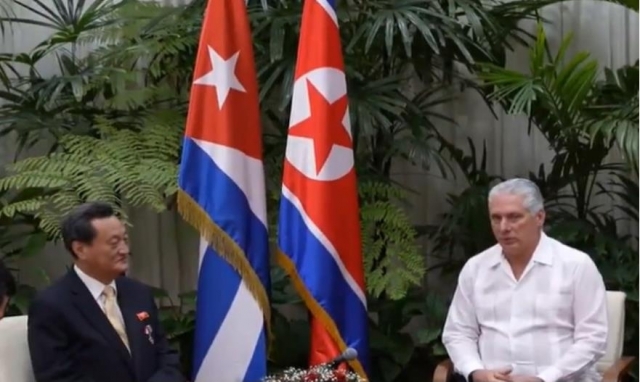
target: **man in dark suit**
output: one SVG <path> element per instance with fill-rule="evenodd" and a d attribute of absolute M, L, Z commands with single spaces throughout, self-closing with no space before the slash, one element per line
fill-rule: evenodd
<path fill-rule="evenodd" d="M 9 270 L 1 260 L 0 262 L 0 319 L 3 318 L 8 308 L 10 299 L 16 292 L 16 282 L 13 276 Z"/>
<path fill-rule="evenodd" d="M 179 369 L 178 354 L 170 348 L 159 322 L 158 312 L 150 288 L 122 275 L 128 270 L 129 246 L 125 226 L 107 203 L 93 202 L 76 207 L 62 222 L 62 235 L 65 246 L 74 258 L 74 266 L 65 276 L 40 293 L 30 307 L 28 323 L 28 341 L 36 382 L 180 382 L 185 381 Z"/>

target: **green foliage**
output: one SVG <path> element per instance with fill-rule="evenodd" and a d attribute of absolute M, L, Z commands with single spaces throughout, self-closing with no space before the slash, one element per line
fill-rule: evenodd
<path fill-rule="evenodd" d="M 425 272 L 424 257 L 415 244 L 416 232 L 400 204 L 403 196 L 398 187 L 378 182 L 364 182 L 359 184 L 359 192 L 361 200 L 361 217 L 365 273 L 367 277 L 366 283 L 368 292 L 374 297 L 378 297 L 383 293 L 392 299 L 398 299 L 404 296 L 411 285 L 420 285 Z"/>
<path fill-rule="evenodd" d="M 294 316 L 289 318 L 278 309 L 284 306 L 290 310 L 304 312 L 304 304 L 290 282 L 285 272 L 280 267 L 272 267 L 271 274 L 271 302 L 273 307 L 272 312 L 272 329 L 274 337 L 274 342 L 268 358 L 270 374 L 280 372 L 289 367 L 298 367 L 303 368 L 308 365 L 308 357 L 310 333 L 309 321 L 304 317 Z"/>
<path fill-rule="evenodd" d="M 162 326 L 166 334 L 168 342 L 179 351 L 182 370 L 185 375 L 192 375 L 192 355 L 194 347 L 194 335 L 196 316 L 195 312 L 196 302 L 196 291 L 185 292 L 178 295 L 178 301 L 173 300 L 167 291 L 159 288 L 153 288 L 154 297 L 158 300 L 160 306 L 159 313 L 159 318 Z"/>
<path fill-rule="evenodd" d="M 490 98 L 501 103 L 509 114 L 526 114 L 547 139 L 556 153 L 555 162 L 560 162 L 558 170 L 584 179 L 577 187 L 586 195 L 593 187 L 593 179 L 588 179 L 593 169 L 583 165 L 586 172 L 578 174 L 568 170 L 577 168 L 578 162 L 588 160 L 595 166 L 601 163 L 611 148 L 614 139 L 625 155 L 629 168 L 637 173 L 638 143 L 638 66 L 626 67 L 614 72 L 606 69 L 606 81 L 597 81 L 599 69 L 597 61 L 591 58 L 588 52 L 580 52 L 569 58 L 565 56 L 572 40 L 571 35 L 564 38 L 556 54 L 552 56 L 543 27 L 539 23 L 536 42 L 530 50 L 530 73 L 521 73 L 488 63 L 480 65 L 480 78 L 493 88 Z M 592 155 L 586 159 L 583 154 L 587 149 Z"/>
<path fill-rule="evenodd" d="M 29 304 L 36 294 L 36 290 L 33 286 L 25 284 L 22 278 L 22 274 L 16 262 L 23 259 L 29 259 L 41 253 L 47 242 L 48 237 L 38 226 L 38 220 L 29 214 L 23 213 L 18 213 L 13 216 L 0 215 L 0 261 L 4 263 L 14 275 L 18 284 L 16 294 L 10 301 L 7 313 L 9 315 L 16 315 L 27 314 Z M 29 200 L 36 195 L 40 194 L 39 190 L 29 189 L 24 189 L 19 192 L 15 192 L 6 190 L 0 191 L 0 208 L 13 203 L 18 203 L 24 200 Z M 41 271 L 42 278 L 48 281 L 45 272 Z"/>
<path fill-rule="evenodd" d="M 13 258 L 29 258 L 39 253 L 43 248 L 47 241 L 47 237 L 43 232 L 38 229 L 38 220 L 29 214 L 22 213 L 18 213 L 11 217 L 0 215 L 0 260 L 7 261 Z M 0 208 L 16 203 L 28 200 L 40 194 L 39 190 L 29 189 L 24 189 L 19 192 L 12 192 L 5 190 L 0 190 Z"/>
<path fill-rule="evenodd" d="M 429 266 L 429 270 L 434 270 L 440 268 L 445 272 L 454 272 L 460 269 L 470 256 L 478 253 L 495 244 L 495 240 L 491 227 L 487 224 L 490 220 L 487 202 L 487 197 L 490 187 L 501 178 L 490 174 L 486 168 L 487 158 L 486 145 L 483 145 L 482 155 L 479 157 L 472 139 L 468 139 L 468 153 L 446 141 L 441 139 L 442 148 L 456 165 L 467 183 L 467 187 L 459 193 L 451 193 L 447 195 L 448 211 L 439 216 L 439 224 L 429 227 L 428 233 L 433 245 L 433 257 L 439 259 L 437 263 Z"/>
<path fill-rule="evenodd" d="M 616 3 L 635 11 L 637 13 L 639 10 L 639 1 L 637 0 L 609 0 L 613 3 Z"/>
<path fill-rule="evenodd" d="M 608 68 L 604 68 L 605 80 L 596 83 L 596 92 L 594 104 L 589 114 L 589 121 L 585 126 L 592 142 L 602 137 L 606 140 L 611 140 L 615 141 L 627 164 L 637 175 L 638 169 L 639 119 L 638 115 L 639 105 L 639 68 L 638 61 L 633 65 L 625 66 L 614 71 Z"/>
<path fill-rule="evenodd" d="M 58 140 L 67 134 L 97 136 L 96 124 L 110 124 L 115 129 L 132 129 L 140 125 L 142 119 L 158 110 L 171 110 L 184 113 L 189 80 L 179 74 L 185 71 L 176 71 L 163 65 L 186 65 L 189 77 L 192 64 L 180 61 L 170 62 L 165 56 L 193 58 L 193 54 L 185 47 L 197 41 L 197 35 L 182 33 L 190 24 L 184 22 L 186 10 L 181 13 L 174 9 L 161 7 L 153 2 L 98 0 L 89 5 L 83 1 L 56 1 L 55 7 L 48 6 L 46 2 L 38 1 L 30 5 L 16 2 L 16 9 L 24 13 L 39 12 L 45 21 L 9 17 L 9 25 L 30 25 L 47 26 L 53 33 L 29 52 L 0 56 L 0 77 L 12 78 L 0 94 L 0 139 L 14 133 L 17 141 L 16 156 L 37 144 L 49 144 L 52 152 L 58 148 Z M 52 59 L 58 63 L 59 73 L 45 76 L 39 70 L 43 63 Z M 102 44 L 96 48 L 88 49 L 94 43 Z M 170 30 L 172 34 L 165 37 L 165 30 Z M 79 55 L 80 50 L 88 51 Z"/>
<path fill-rule="evenodd" d="M 97 135 L 66 135 L 59 140 L 62 150 L 48 155 L 21 160 L 8 167 L 13 174 L 0 179 L 0 190 L 13 189 L 38 188 L 47 192 L 30 199 L 20 200 L 3 206 L 2 213 L 11 218 L 17 214 L 31 214 L 39 220 L 40 227 L 53 238 L 59 237 L 59 217 L 83 201 L 99 200 L 111 203 L 126 217 L 123 207 L 125 202 L 129 206 L 148 206 L 160 212 L 166 208 L 167 200 L 177 189 L 177 164 L 181 141 L 183 120 L 180 114 L 160 110 L 155 113 L 143 116 L 128 123 L 132 129 L 115 129 L 112 121 L 104 121 L 96 126 Z"/>
<path fill-rule="evenodd" d="M 423 380 L 425 371 L 432 373 L 436 364 L 446 353 L 441 343 L 441 334 L 448 308 L 446 301 L 439 294 L 426 292 L 418 288 L 413 288 L 402 298 L 397 300 L 381 299 L 372 299 L 369 303 L 369 310 L 373 317 L 370 323 L 370 344 L 372 369 L 370 373 L 371 382 L 387 382 L 392 381 Z M 418 329 L 413 337 L 407 328 L 410 323 Z"/>

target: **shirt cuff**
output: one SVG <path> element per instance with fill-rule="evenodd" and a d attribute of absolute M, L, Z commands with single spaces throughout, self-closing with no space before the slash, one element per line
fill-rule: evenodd
<path fill-rule="evenodd" d="M 556 382 L 562 377 L 562 373 L 558 368 L 554 367 L 548 367 L 540 373 L 538 374 L 538 378 L 542 379 L 545 382 Z"/>
<path fill-rule="evenodd" d="M 477 370 L 481 370 L 484 369 L 484 365 L 480 362 L 475 360 L 471 361 L 469 361 L 464 363 L 459 366 L 455 366 L 455 367 L 462 376 L 468 381 L 471 374 L 473 372 Z"/>

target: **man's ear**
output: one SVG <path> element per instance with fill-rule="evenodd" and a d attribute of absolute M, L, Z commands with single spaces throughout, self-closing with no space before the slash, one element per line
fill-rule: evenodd
<path fill-rule="evenodd" d="M 72 251 L 77 257 L 77 258 L 82 260 L 86 258 L 87 249 L 87 245 L 86 244 L 79 241 L 73 241 L 71 245 Z"/>
<path fill-rule="evenodd" d="M 546 216 L 546 214 L 544 210 L 540 210 L 542 211 L 537 212 L 535 217 L 536 217 L 537 224 L 539 228 L 543 228 Z"/>

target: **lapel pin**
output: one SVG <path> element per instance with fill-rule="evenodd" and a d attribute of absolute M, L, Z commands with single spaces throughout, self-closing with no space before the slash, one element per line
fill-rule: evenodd
<path fill-rule="evenodd" d="M 137 317 L 139 321 L 144 321 L 148 319 L 149 318 L 149 314 L 145 311 L 144 311 L 137 313 L 136 316 Z"/>
<path fill-rule="evenodd" d="M 144 329 L 145 334 L 148 336 L 148 341 L 153 345 L 155 341 L 154 342 L 153 334 L 152 336 L 153 331 L 152 327 L 150 325 L 146 325 Z"/>

